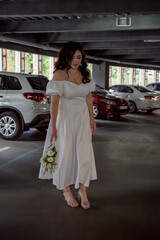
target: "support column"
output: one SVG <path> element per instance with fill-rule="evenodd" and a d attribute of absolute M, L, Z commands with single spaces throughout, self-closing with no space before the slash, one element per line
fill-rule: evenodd
<path fill-rule="evenodd" d="M 2 49 L 0 47 L 0 71 L 2 71 Z"/>
<path fill-rule="evenodd" d="M 23 73 L 25 73 L 25 53 L 24 52 L 20 52 L 20 71 Z"/>
<path fill-rule="evenodd" d="M 106 89 L 110 88 L 109 87 L 109 64 L 105 62 L 104 62 L 100 64 L 93 64 L 93 75 L 92 73 L 93 78 L 97 84 Z"/>
<path fill-rule="evenodd" d="M 112 66 L 109 66 L 109 86 L 113 85 L 112 84 Z"/>
<path fill-rule="evenodd" d="M 38 74 L 41 75 L 42 75 L 42 55 L 38 55 Z"/>
<path fill-rule="evenodd" d="M 156 82 L 159 82 L 159 71 L 156 71 Z"/>
<path fill-rule="evenodd" d="M 15 51 L 15 72 L 21 72 L 20 69 L 20 52 L 19 51 Z"/>
<path fill-rule="evenodd" d="M 122 84 L 122 67 L 117 67 L 117 84 Z"/>
<path fill-rule="evenodd" d="M 38 76 L 38 55 L 37 54 L 33 54 L 33 74 L 37 74 Z"/>
<path fill-rule="evenodd" d="M 7 49 L 2 49 L 2 71 L 7 71 Z"/>
<path fill-rule="evenodd" d="M 136 84 L 136 69 L 134 67 L 133 72 L 133 84 Z"/>
<path fill-rule="evenodd" d="M 139 85 L 145 86 L 146 80 L 146 73 L 145 69 L 140 69 L 139 80 Z"/>
<path fill-rule="evenodd" d="M 129 84 L 133 84 L 134 80 L 134 70 L 135 69 L 131 68 L 129 70 Z"/>
<path fill-rule="evenodd" d="M 53 57 L 49 57 L 49 79 L 50 81 L 53 77 L 54 66 L 55 58 Z"/>

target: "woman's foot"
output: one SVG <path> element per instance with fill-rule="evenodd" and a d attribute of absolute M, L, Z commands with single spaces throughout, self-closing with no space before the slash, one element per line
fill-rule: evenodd
<path fill-rule="evenodd" d="M 78 192 L 78 200 L 82 202 L 81 203 L 82 208 L 87 209 L 91 208 L 90 207 L 90 204 L 87 197 L 86 189 L 82 189 L 80 188 Z"/>
<path fill-rule="evenodd" d="M 64 189 L 63 192 L 63 194 L 68 205 L 72 207 L 78 207 L 79 205 L 73 196 L 70 189 Z"/>

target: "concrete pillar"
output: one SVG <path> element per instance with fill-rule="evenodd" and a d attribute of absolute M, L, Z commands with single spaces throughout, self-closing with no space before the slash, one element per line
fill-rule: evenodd
<path fill-rule="evenodd" d="M 145 77 L 146 79 L 145 73 L 146 75 L 145 69 L 140 69 L 139 80 L 139 85 L 145 86 Z"/>
<path fill-rule="evenodd" d="M 123 78 L 124 69 L 123 71 L 122 68 L 123 67 L 117 67 L 117 84 L 122 84 L 123 82 L 122 78 Z"/>
<path fill-rule="evenodd" d="M 20 52 L 20 71 L 23 73 L 25 73 L 25 53 L 24 52 Z"/>
<path fill-rule="evenodd" d="M 7 71 L 7 49 L 2 49 L 2 71 Z"/>
<path fill-rule="evenodd" d="M 159 82 L 159 71 L 156 71 L 156 82 Z"/>
<path fill-rule="evenodd" d="M 37 74 L 41 75 L 42 73 L 42 56 L 41 55 L 33 54 L 33 74 L 36 74 L 39 75 Z"/>
<path fill-rule="evenodd" d="M 0 71 L 2 71 L 2 49 L 0 47 Z"/>
<path fill-rule="evenodd" d="M 105 62 L 104 62 L 100 64 L 93 64 L 93 70 L 92 74 L 93 78 L 98 85 L 107 89 L 109 88 L 109 64 Z"/>
<path fill-rule="evenodd" d="M 19 51 L 15 51 L 15 72 L 21 72 L 20 67 L 21 63 L 20 65 L 20 52 Z"/>
<path fill-rule="evenodd" d="M 38 55 L 37 54 L 33 54 L 33 74 L 37 74 L 38 76 Z"/>
<path fill-rule="evenodd" d="M 129 84 L 133 84 L 134 80 L 134 70 L 135 69 L 131 68 L 129 70 Z"/>
<path fill-rule="evenodd" d="M 53 77 L 54 65 L 54 60 L 56 60 L 52 57 L 49 57 L 49 79 L 50 81 Z"/>
<path fill-rule="evenodd" d="M 133 72 L 133 84 L 136 84 L 136 69 L 134 67 Z"/>
<path fill-rule="evenodd" d="M 38 74 L 41 75 L 42 75 L 42 55 L 38 55 Z"/>
<path fill-rule="evenodd" d="M 113 85 L 112 84 L 112 66 L 109 66 L 109 86 Z"/>

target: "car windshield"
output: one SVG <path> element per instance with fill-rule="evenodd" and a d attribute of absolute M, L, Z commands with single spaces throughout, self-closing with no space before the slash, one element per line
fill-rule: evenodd
<path fill-rule="evenodd" d="M 100 94 L 104 93 L 102 94 L 108 94 L 108 91 L 100 86 L 98 85 L 96 85 L 94 92 L 95 93 Z"/>
<path fill-rule="evenodd" d="M 48 79 L 44 77 L 27 77 L 28 80 L 33 89 L 38 90 L 46 90 L 46 86 L 48 82 Z"/>
<path fill-rule="evenodd" d="M 138 91 L 143 92 L 153 92 L 151 90 L 145 87 L 139 86 L 134 86 Z"/>

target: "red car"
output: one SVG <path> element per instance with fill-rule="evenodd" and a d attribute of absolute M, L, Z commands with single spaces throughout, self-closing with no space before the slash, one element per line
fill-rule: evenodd
<path fill-rule="evenodd" d="M 109 93 L 106 89 L 103 88 L 98 85 L 97 84 L 94 92 L 92 92 L 93 104 L 93 108 L 94 118 L 99 118 L 99 117 L 104 115 L 111 116 L 118 116 L 123 115 L 129 113 L 129 106 L 128 102 L 120 97 L 114 95 Z"/>

